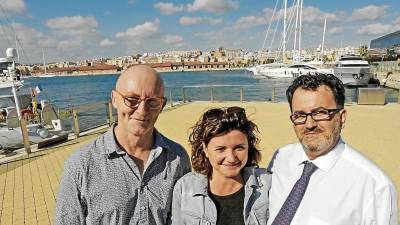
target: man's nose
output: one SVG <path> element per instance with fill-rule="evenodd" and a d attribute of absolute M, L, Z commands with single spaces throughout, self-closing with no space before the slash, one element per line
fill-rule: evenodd
<path fill-rule="evenodd" d="M 311 129 L 316 127 L 317 126 L 317 122 L 313 119 L 311 115 L 307 115 L 305 124 L 306 128 Z"/>
<path fill-rule="evenodd" d="M 148 108 L 147 104 L 145 100 L 141 100 L 138 106 L 137 107 L 136 111 L 139 113 L 142 113 L 140 114 L 147 112 Z"/>

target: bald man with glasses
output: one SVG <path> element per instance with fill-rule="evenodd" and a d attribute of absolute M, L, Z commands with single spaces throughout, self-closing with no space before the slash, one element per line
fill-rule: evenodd
<path fill-rule="evenodd" d="M 326 225 L 330 224 L 339 225 L 357 224 L 362 225 L 397 225 L 397 198 L 394 185 L 384 173 L 372 162 L 342 140 L 340 134 L 345 124 L 347 112 L 344 107 L 345 91 L 343 84 L 338 78 L 332 75 L 320 74 L 316 75 L 304 75 L 296 78 L 286 92 L 291 112 L 290 119 L 300 143 L 288 145 L 277 150 L 268 167 L 269 172 L 272 173 L 272 185 L 269 193 L 270 199 L 270 216 L 267 225 Z"/>
<path fill-rule="evenodd" d="M 56 216 L 56 224 L 150 224 L 159 225 L 169 223 L 173 187 L 176 181 L 190 170 L 190 158 L 182 146 L 170 140 L 161 134 L 155 129 L 154 125 L 166 102 L 163 82 L 159 74 L 152 68 L 142 65 L 138 65 L 130 68 L 121 74 L 111 95 L 112 103 L 118 114 L 118 122 L 107 132 L 88 145 L 75 152 L 66 162 L 57 199 Z"/>

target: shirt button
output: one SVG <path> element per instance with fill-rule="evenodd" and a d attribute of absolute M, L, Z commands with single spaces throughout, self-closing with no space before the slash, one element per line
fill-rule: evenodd
<path fill-rule="evenodd" d="M 139 209 L 144 210 L 147 208 L 144 206 L 143 206 Z"/>

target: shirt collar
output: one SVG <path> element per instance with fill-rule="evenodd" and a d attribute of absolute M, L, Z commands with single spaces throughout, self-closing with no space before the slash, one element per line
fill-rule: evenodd
<path fill-rule="evenodd" d="M 193 196 L 200 195 L 208 195 L 208 181 L 207 176 L 196 172 L 195 175 L 196 178 L 194 183 L 193 186 Z"/>
<path fill-rule="evenodd" d="M 122 146 L 121 147 L 116 138 L 114 130 L 116 126 L 117 125 L 113 125 L 104 135 L 104 148 L 103 148 L 101 153 L 106 155 L 110 158 L 112 158 L 121 155 L 125 155 L 126 153 Z M 165 137 L 162 135 L 156 130 L 154 130 L 155 135 L 155 139 L 154 144 L 152 148 L 152 150 L 156 150 L 157 155 L 159 155 L 163 149 L 169 149 L 169 147 L 165 141 Z"/>
<path fill-rule="evenodd" d="M 312 162 L 315 165 L 320 169 L 325 172 L 328 172 L 335 164 L 343 153 L 345 146 L 345 144 L 341 138 L 340 138 L 338 142 L 334 148 L 326 154 L 318 157 L 317 158 L 313 160 L 309 160 L 308 156 L 306 154 L 304 149 L 302 148 L 303 151 L 301 151 L 301 157 L 298 157 L 297 165 L 301 165 L 303 162 L 308 161 Z"/>

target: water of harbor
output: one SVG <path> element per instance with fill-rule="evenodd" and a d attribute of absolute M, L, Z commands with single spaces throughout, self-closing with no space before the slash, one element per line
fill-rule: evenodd
<path fill-rule="evenodd" d="M 213 101 L 239 101 L 241 89 L 243 90 L 244 101 L 271 101 L 273 98 L 276 101 L 286 101 L 285 92 L 292 80 L 290 79 L 256 79 L 250 73 L 243 71 L 221 71 L 199 72 L 175 72 L 161 73 L 164 80 L 166 89 L 165 96 L 170 100 L 176 102 L 182 100 L 182 88 L 185 87 L 186 99 L 192 101 L 200 100 L 205 101 L 210 100 L 212 91 Z M 81 129 L 84 130 L 107 122 L 107 108 L 105 104 L 110 98 L 110 92 L 114 87 L 118 74 L 109 74 L 111 75 L 66 76 L 39 78 L 30 78 L 25 80 L 25 87 L 33 87 L 40 85 L 43 91 L 40 93 L 39 98 L 48 100 L 54 105 L 62 110 L 63 109 L 74 107 L 78 112 L 79 122 Z M 354 88 L 350 89 L 346 89 L 346 102 L 356 102 L 357 96 L 357 89 Z M 397 94 L 396 90 L 387 89 L 386 102 L 397 102 Z M 9 94 L 0 92 L 0 94 Z"/>

